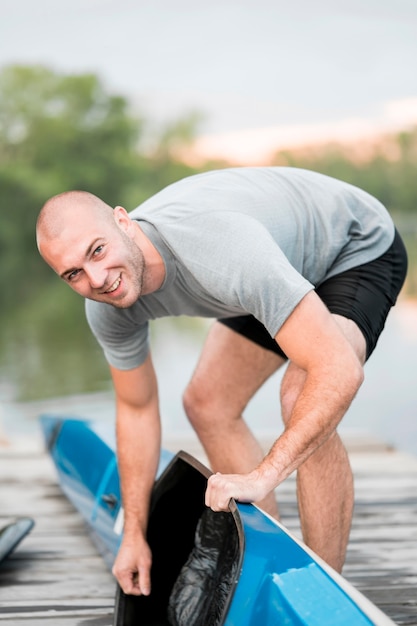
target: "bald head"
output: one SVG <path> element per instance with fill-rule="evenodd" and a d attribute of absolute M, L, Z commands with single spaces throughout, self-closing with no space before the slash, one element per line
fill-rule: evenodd
<path fill-rule="evenodd" d="M 99 198 L 93 194 L 83 191 L 68 191 L 52 197 L 45 203 L 40 212 L 37 220 L 36 229 L 37 242 L 39 250 L 42 254 L 42 246 L 45 241 L 50 241 L 59 237 L 71 223 L 78 222 L 90 217 L 102 221 L 113 220 L 113 209 Z"/>
<path fill-rule="evenodd" d="M 80 191 L 68 191 L 50 198 L 44 205 L 39 214 L 36 226 L 36 235 L 39 252 L 48 265 L 79 294 L 86 298 L 107 303 L 120 308 L 130 307 L 142 294 L 150 293 L 160 287 L 165 277 L 165 265 L 160 254 L 142 231 L 137 221 L 131 219 L 126 209 L 120 206 L 113 208 L 91 193 Z"/>

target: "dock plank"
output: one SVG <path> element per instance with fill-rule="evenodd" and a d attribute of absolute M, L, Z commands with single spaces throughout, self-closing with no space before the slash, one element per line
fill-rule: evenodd
<path fill-rule="evenodd" d="M 5 525 L 18 516 L 31 516 L 35 521 L 34 528 L 0 567 L 0 625 L 20 626 L 82 626 L 113 626 L 115 582 L 89 537 L 84 521 L 61 491 L 51 459 L 40 444 L 36 446 L 14 446 L 0 451 L 0 489 L 2 500 L 0 512 L 0 526 Z"/>
<path fill-rule="evenodd" d="M 351 454 L 351 460 L 355 478 L 355 508 L 346 565 L 343 572 L 345 577 L 395 622 L 402 626 L 416 626 L 417 619 L 417 458 L 388 448 L 384 451 L 373 454 Z"/>

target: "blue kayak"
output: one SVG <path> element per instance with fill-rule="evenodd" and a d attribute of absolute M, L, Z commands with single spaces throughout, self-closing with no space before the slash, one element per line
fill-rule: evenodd
<path fill-rule="evenodd" d="M 153 491 L 148 529 L 148 540 L 153 556 L 152 573 L 152 592 L 150 596 L 128 596 L 117 586 L 115 601 L 114 626 L 381 626 L 395 626 L 394 622 L 287 530 L 283 525 L 264 513 L 256 505 L 231 502 L 229 513 L 214 513 L 203 504 L 206 484 L 211 471 L 186 452 L 180 451 L 175 455 L 163 448 Z M 123 515 L 113 429 L 108 423 L 43 414 L 40 419 L 46 445 L 54 462 L 62 490 L 84 518 L 92 537 L 107 565 L 111 569 L 119 547 L 123 530 Z"/>

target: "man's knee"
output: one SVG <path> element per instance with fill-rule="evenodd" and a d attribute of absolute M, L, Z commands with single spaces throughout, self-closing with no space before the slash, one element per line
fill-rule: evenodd
<path fill-rule="evenodd" d="M 208 393 L 207 389 L 203 389 L 200 385 L 191 380 L 184 391 L 182 398 L 183 407 L 188 419 L 192 425 L 203 424 L 210 415 L 213 416 L 213 401 L 209 398 L 213 398 L 213 394 Z"/>

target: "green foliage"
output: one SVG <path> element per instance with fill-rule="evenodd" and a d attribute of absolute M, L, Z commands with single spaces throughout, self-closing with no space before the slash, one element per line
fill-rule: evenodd
<path fill-rule="evenodd" d="M 100 80 L 92 74 L 74 76 L 61 75 L 41 66 L 9 66 L 0 71 L 0 242 L 3 259 L 3 271 L 0 276 L 0 309 L 4 311 L 30 299 L 34 291 L 53 278 L 38 254 L 35 243 L 35 227 L 38 211 L 48 197 L 69 189 L 83 189 L 95 193 L 111 205 L 120 204 L 130 209 L 163 186 L 194 171 L 173 159 L 169 146 L 183 144 L 192 138 L 198 120 L 195 116 L 178 122 L 177 131 L 175 125 L 161 133 L 161 138 L 155 140 L 155 157 L 151 158 L 140 153 L 145 134 L 145 121 L 131 113 L 126 99 L 118 95 L 109 94 Z"/>
<path fill-rule="evenodd" d="M 87 188 L 95 193 L 98 189 L 113 201 L 133 170 L 136 144 L 141 124 L 127 115 L 127 103 L 122 97 L 107 95 L 98 79 L 94 75 L 74 76 L 60 76 L 42 67 L 9 67 L 0 74 L 0 165 L 13 163 L 15 168 L 25 168 L 36 187 L 45 197 L 69 188 Z"/>

